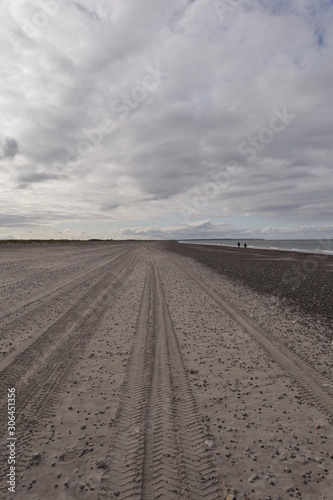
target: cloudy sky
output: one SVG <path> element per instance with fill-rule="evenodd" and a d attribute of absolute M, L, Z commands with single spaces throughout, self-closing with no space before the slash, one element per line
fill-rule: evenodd
<path fill-rule="evenodd" d="M 0 134 L 0 238 L 180 238 L 258 236 L 269 238 L 300 237 L 333 237 L 332 155 L 333 21 L 333 0 L 43 0 L 36 2 L 25 0 L 0 0 L 1 27 Z"/>

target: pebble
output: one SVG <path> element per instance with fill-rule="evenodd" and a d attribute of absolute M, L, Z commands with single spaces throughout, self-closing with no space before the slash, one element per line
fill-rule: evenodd
<path fill-rule="evenodd" d="M 259 479 L 259 476 L 256 474 L 254 474 L 250 476 L 248 480 L 248 482 L 252 483 Z"/>
<path fill-rule="evenodd" d="M 206 446 L 208 446 L 208 448 L 213 449 L 211 448 L 215 448 L 215 444 L 213 440 L 206 440 L 205 443 Z"/>
<path fill-rule="evenodd" d="M 107 468 L 107 464 L 105 460 L 99 460 L 96 464 L 97 469 L 105 469 Z"/>

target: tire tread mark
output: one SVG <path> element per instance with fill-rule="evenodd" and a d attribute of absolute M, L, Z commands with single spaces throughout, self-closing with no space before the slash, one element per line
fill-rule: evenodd
<path fill-rule="evenodd" d="M 149 254 L 150 264 L 147 268 L 147 272 L 137 324 L 136 335 L 134 339 L 121 392 L 121 398 L 115 421 L 114 436 L 111 441 L 107 457 L 108 467 L 102 478 L 102 487 L 98 499 L 108 499 L 113 497 L 151 500 L 159 498 L 197 500 L 205 498 L 213 500 L 222 498 L 211 452 L 205 448 L 205 433 L 196 406 L 196 402 L 191 391 L 170 317 L 156 264 Z"/>
<path fill-rule="evenodd" d="M 54 323 L 48 328 L 31 344 L 23 351 L 18 354 L 1 372 L 0 394 L 4 394 L 5 389 L 15 382 L 17 388 L 22 377 L 27 378 L 28 370 L 32 371 L 34 362 L 40 363 L 40 357 L 47 354 L 48 350 L 53 346 L 57 347 L 63 336 L 68 336 L 71 331 L 82 321 L 82 316 L 86 316 L 89 309 L 95 297 L 99 295 L 103 289 L 109 282 L 110 279 L 108 271 L 100 281 L 99 281 L 91 288 Z M 114 264 L 117 266 L 118 261 Z"/>
<path fill-rule="evenodd" d="M 37 314 L 41 312 L 43 307 L 54 300 L 57 295 L 50 295 L 58 293 L 59 296 L 63 296 L 64 291 L 67 289 L 70 291 L 77 287 L 80 283 L 85 281 L 88 275 L 108 265 L 120 255 L 116 254 L 110 259 L 109 257 L 108 260 L 93 266 L 92 268 L 66 280 L 57 285 L 51 287 L 45 292 L 39 294 L 27 302 L 24 302 L 23 305 L 20 304 L 8 311 L 0 317 L 0 321 L 2 322 L 7 318 L 18 312 L 24 310 L 21 316 L 10 321 L 1 328 L 2 337 L 7 333 L 11 332 L 15 326 L 15 323 L 19 323 L 23 319 L 32 314 Z M 28 308 L 35 303 L 46 298 L 46 301 L 42 304 L 40 304 L 31 310 L 24 312 Z"/>
<path fill-rule="evenodd" d="M 323 376 L 316 371 L 309 363 L 304 363 L 303 359 L 299 358 L 281 343 L 276 339 L 272 340 L 268 332 L 236 307 L 223 298 L 211 287 L 184 266 L 171 257 L 158 250 L 154 249 L 154 251 L 162 254 L 200 286 L 217 304 L 223 308 L 226 313 L 245 329 L 250 335 L 277 363 L 295 382 L 301 388 L 301 392 L 319 409 L 328 415 L 331 425 L 333 422 L 333 400 L 330 394 L 323 389 L 324 381 Z M 321 380 L 323 384 L 318 383 L 316 379 Z M 306 372 L 302 367 L 306 364 Z"/>
<path fill-rule="evenodd" d="M 50 355 L 23 387 L 21 386 L 17 393 L 17 424 L 20 436 L 20 468 L 29 461 L 29 453 L 31 441 L 36 438 L 42 426 L 40 422 L 51 414 L 59 394 L 80 353 L 84 351 L 88 341 L 93 334 L 107 307 L 115 293 L 122 285 L 124 279 L 130 268 L 135 257 L 135 251 L 119 266 L 120 270 L 116 275 L 115 280 L 110 283 L 110 275 L 105 276 L 100 282 L 98 287 L 93 287 L 88 296 L 98 294 L 98 298 L 90 309 L 89 314 L 77 321 L 74 329 L 68 331 L 62 342 Z M 28 361 L 23 357 L 25 368 L 31 358 L 38 357 L 44 345 L 30 346 L 29 351 Z M 5 388 L 13 385 L 12 373 L 7 373 Z M 70 312 L 81 315 L 82 307 L 77 307 Z M 3 407 L 0 415 L 4 417 L 1 421 L 5 422 L 6 407 Z M 18 387 L 18 382 L 15 378 L 15 387 Z M 39 422 L 35 422 L 37 413 Z M 31 396 L 32 387 L 35 392 Z M 111 278 L 114 278 L 114 270 Z M 1 474 L 0 479 L 4 479 Z"/>
<path fill-rule="evenodd" d="M 180 497 L 192 500 L 197 500 L 205 498 L 212 500 L 223 498 L 212 453 L 205 445 L 206 433 L 201 421 L 195 398 L 190 387 L 177 337 L 174 331 L 171 317 L 168 309 L 157 265 L 154 262 L 155 280 L 157 290 L 159 315 L 160 320 L 159 329 L 164 330 L 166 340 L 172 381 L 173 399 L 173 409 L 175 416 L 176 430 L 179 452 L 177 467 L 181 475 L 180 484 L 185 486 Z M 175 498 L 180 498 L 178 489 Z M 168 474 L 164 474 L 165 481 Z M 169 493 L 164 497 L 168 498 Z"/>
<path fill-rule="evenodd" d="M 63 270 L 70 267 L 87 261 L 90 257 L 85 254 L 85 252 L 81 252 L 83 256 L 84 254 L 84 258 L 80 260 L 77 260 L 77 254 L 74 262 L 69 262 L 53 268 L 35 272 L 28 275 L 21 279 L 4 282 L 4 283 L 0 285 L 0 288 L 4 288 L 11 285 L 23 283 L 31 279 L 35 279 L 55 271 Z M 63 259 L 67 257 L 67 255 L 62 256 Z M 40 259 L 34 259 L 37 261 Z M 72 254 L 68 254 L 70 256 Z M 52 256 L 47 256 L 50 257 Z"/>
<path fill-rule="evenodd" d="M 131 498 L 139 500 L 141 496 L 142 467 L 144 452 L 146 404 L 148 399 L 151 371 L 151 360 L 154 354 L 154 344 L 150 327 L 149 329 L 151 308 L 152 280 L 150 269 L 148 268 L 146 274 L 138 316 L 136 330 L 128 360 L 126 374 L 122 385 L 119 404 L 114 422 L 113 435 L 108 449 L 107 458 L 108 467 L 102 478 L 102 484 L 98 499 L 110 499 L 115 493 L 120 499 Z"/>
<path fill-rule="evenodd" d="M 169 359 L 168 340 L 164 312 L 164 304 L 159 285 L 157 268 L 151 259 L 151 267 L 153 271 L 153 278 L 154 298 L 153 309 L 154 313 L 153 322 L 155 333 L 155 353 L 153 361 L 149 402 L 147 406 L 145 451 L 144 456 L 142 490 L 142 498 L 149 500 L 156 498 L 178 498 L 184 494 L 185 474 L 181 478 L 182 464 L 181 450 L 179 446 L 173 395 L 173 384 Z"/>

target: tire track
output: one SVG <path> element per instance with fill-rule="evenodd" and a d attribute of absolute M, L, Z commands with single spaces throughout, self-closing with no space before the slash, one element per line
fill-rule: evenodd
<path fill-rule="evenodd" d="M 88 257 L 85 256 L 85 258 L 64 264 L 54 267 L 51 269 L 46 269 L 41 271 L 37 271 L 31 270 L 31 274 L 28 275 L 21 279 L 17 279 L 10 281 L 4 282 L 0 284 L 0 288 L 6 288 L 7 286 L 14 285 L 23 284 L 32 280 L 39 280 L 40 278 L 52 273 L 70 268 L 74 265 L 82 264 L 82 263 L 87 261 Z M 35 261 L 38 263 L 38 260 Z"/>
<path fill-rule="evenodd" d="M 146 436 L 144 450 L 143 475 L 142 482 L 142 499 L 148 499 L 160 498 L 177 499 L 184 494 L 185 478 L 184 470 L 181 478 L 182 464 L 182 458 L 178 440 L 175 411 L 173 397 L 173 384 L 169 359 L 167 331 L 165 320 L 165 304 L 161 292 L 158 271 L 153 261 L 150 261 L 153 269 L 154 299 L 153 308 L 154 314 L 155 346 L 150 391 L 146 416 Z"/>
<path fill-rule="evenodd" d="M 8 365 L 1 371 L 0 394 L 15 383 L 17 388 L 23 376 L 27 381 L 29 378 L 29 372 L 34 373 L 34 364 L 40 365 L 43 357 L 47 357 L 49 352 L 58 348 L 63 342 L 66 337 L 72 336 L 74 330 L 92 314 L 94 307 L 98 305 L 100 298 L 110 286 L 110 281 L 117 270 L 117 268 L 110 271 L 96 284 L 67 311 L 58 320 L 23 351 L 16 356 L 9 365 Z M 114 264 L 121 268 L 122 257 Z M 134 259 L 133 252 L 131 252 L 130 263 Z"/>
<path fill-rule="evenodd" d="M 201 277 L 197 276 L 173 258 L 161 251 L 154 249 L 157 252 L 165 257 L 199 285 L 202 290 L 210 297 L 231 317 L 248 332 L 253 339 L 263 348 L 294 381 L 301 389 L 301 394 L 311 401 L 316 407 L 328 415 L 332 424 L 333 422 L 333 399 L 331 395 L 322 388 L 328 381 L 308 363 L 306 363 L 277 340 L 273 340 L 267 331 L 241 311 L 235 306 L 230 304 L 226 299 L 221 297 L 214 289 L 203 281 Z"/>
<path fill-rule="evenodd" d="M 6 395 L 7 387 L 17 387 L 17 417 L 18 439 L 20 443 L 20 451 L 19 470 L 31 460 L 30 444 L 42 430 L 42 420 L 51 415 L 54 405 L 63 386 L 80 353 L 82 353 L 101 320 L 115 293 L 122 286 L 125 277 L 131 267 L 136 254 L 135 249 L 127 259 L 120 261 L 116 270 L 106 276 L 94 287 L 87 294 L 84 300 L 77 304 L 46 333 L 41 342 L 36 342 L 14 360 L 2 373 L 1 381 L 2 393 Z M 43 356 L 43 351 L 48 349 L 48 344 L 57 333 L 64 326 L 65 333 L 54 348 Z M 1 421 L 5 423 L 6 403 L 0 411 Z M 73 323 L 69 329 L 65 328 L 69 321 Z M 0 479 L 6 477 L 0 474 Z"/>
<path fill-rule="evenodd" d="M 150 500 L 159 498 L 196 500 L 206 498 L 210 500 L 222 498 L 212 456 L 205 446 L 205 434 L 183 364 L 177 339 L 175 335 L 156 264 L 150 256 L 137 325 L 137 329 L 127 367 L 127 372 L 123 386 L 119 408 L 115 422 L 114 434 L 107 457 L 108 469 L 104 474 L 100 499 L 116 497 Z"/>
<path fill-rule="evenodd" d="M 218 479 L 212 455 L 205 445 L 206 436 L 197 407 L 187 376 L 176 335 L 174 331 L 172 321 L 164 294 L 157 266 L 153 261 L 157 301 L 156 305 L 157 313 L 157 327 L 162 338 L 161 342 L 168 356 L 167 362 L 169 369 L 162 375 L 160 396 L 162 409 L 156 412 L 156 417 L 164 421 L 164 428 L 159 424 L 160 434 L 154 443 L 155 450 L 159 452 L 161 448 L 167 453 L 170 439 L 165 431 L 172 426 L 170 419 L 170 413 L 163 411 L 164 406 L 169 407 L 170 403 L 167 392 L 172 391 L 172 397 L 174 417 L 174 427 L 176 431 L 179 454 L 176 463 L 176 469 L 181 474 L 178 478 L 178 490 L 174 491 L 177 495 L 170 497 L 170 482 L 168 476 L 170 464 L 164 460 L 164 467 L 156 466 L 158 455 L 153 461 L 152 466 L 155 471 L 155 491 L 159 493 L 154 497 L 179 498 L 179 492 L 183 489 L 182 496 L 191 500 L 207 498 L 211 500 L 221 498 L 221 492 L 218 485 Z M 168 370 L 170 375 L 170 382 L 166 376 Z"/>
<path fill-rule="evenodd" d="M 90 270 L 85 270 L 77 275 L 69 278 L 56 285 L 49 287 L 47 291 L 40 293 L 28 301 L 24 301 L 1 316 L 0 321 L 2 322 L 7 318 L 23 310 L 29 309 L 30 306 L 39 301 L 46 298 L 46 301 L 42 304 L 33 309 L 26 312 L 5 324 L 1 329 L 2 334 L 1 339 L 3 334 L 13 329 L 13 325 L 27 316 L 31 314 L 37 314 L 41 312 L 41 308 L 55 299 L 58 295 L 52 296 L 59 290 L 58 296 L 63 296 L 65 289 L 74 290 L 80 283 L 84 282 L 89 275 L 90 274 L 97 271 L 113 261 L 120 253 L 117 253 L 106 260 L 94 265 Z"/>
<path fill-rule="evenodd" d="M 89 307 L 90 301 L 94 299 L 93 290 L 98 290 L 99 285 L 108 280 L 108 274 L 112 273 L 114 268 L 120 260 L 129 254 L 128 251 L 121 256 L 117 255 L 105 264 L 96 269 L 90 271 L 74 284 L 70 283 L 65 287 L 56 295 L 52 296 L 44 303 L 36 307 L 31 311 L 24 314 L 1 330 L 2 334 L 1 341 L 8 335 L 12 335 L 15 330 L 18 331 L 23 322 L 27 322 L 25 326 L 34 321 L 38 322 L 38 318 L 45 314 L 45 310 L 50 309 L 54 303 L 58 300 L 61 305 L 65 292 L 65 290 L 67 295 L 76 294 L 71 300 L 72 305 L 65 305 L 57 320 L 54 317 L 47 321 L 43 327 L 39 327 L 35 335 L 35 339 L 22 351 L 9 353 L 2 361 L 2 369 L 0 383 L 0 391 L 1 389 L 1 380 L 6 372 L 6 368 L 14 363 L 18 360 L 23 361 L 18 357 L 23 353 L 26 357 L 30 345 L 37 345 L 42 342 L 44 346 L 44 350 L 40 348 L 41 356 L 46 353 L 50 346 L 55 343 L 59 343 L 63 335 L 71 328 L 73 315 L 71 311 L 75 310 L 77 318 L 79 313 L 78 306 L 83 314 L 85 310 L 85 303 Z M 79 285 L 84 285 L 85 291 L 81 292 L 78 298 L 76 290 Z M 91 272 L 95 272 L 97 276 L 93 276 L 90 282 L 86 285 L 87 279 L 91 274 Z M 17 378 L 22 371 L 23 364 L 17 366 Z M 0 394 L 0 402 L 2 396 Z M 73 299 L 75 300 L 73 305 Z"/>
<path fill-rule="evenodd" d="M 31 258 L 29 262 L 25 262 L 25 268 L 28 266 L 29 275 L 28 275 L 23 278 L 19 279 L 15 279 L 11 281 L 7 281 L 0 284 L 0 289 L 11 285 L 15 285 L 22 284 L 30 280 L 35 280 L 45 276 L 53 272 L 64 270 L 71 267 L 71 266 L 81 264 L 91 259 L 91 255 L 87 254 L 87 250 L 81 250 L 80 252 L 76 252 L 73 259 L 73 252 L 68 252 L 64 254 L 61 254 L 61 261 L 68 259 L 70 260 L 65 264 L 61 264 L 57 266 L 50 269 L 45 269 L 41 271 L 36 271 L 33 269 L 29 269 L 29 265 L 34 265 L 40 262 L 40 258 Z M 48 262 L 52 261 L 54 264 L 54 259 L 59 259 L 59 255 L 58 252 L 53 252 L 44 256 L 48 258 Z M 13 261 L 6 261 L 2 262 L 2 266 L 9 266 Z M 100 251 L 105 253 L 105 248 L 101 248 Z M 93 253 L 93 256 L 96 256 L 96 249 Z M 78 259 L 79 256 L 84 258 Z M 119 249 L 119 246 L 114 248 Z"/>
<path fill-rule="evenodd" d="M 122 389 L 120 403 L 115 420 L 114 435 L 107 455 L 108 469 L 102 479 L 102 490 L 99 498 L 108 499 L 114 494 L 126 498 L 141 499 L 142 467 L 144 451 L 146 402 L 148 398 L 149 386 L 149 380 L 151 376 L 154 351 L 154 340 L 151 325 L 152 276 L 150 268 L 148 268 L 144 285 L 137 323 L 136 332 L 128 361 L 126 374 Z"/>

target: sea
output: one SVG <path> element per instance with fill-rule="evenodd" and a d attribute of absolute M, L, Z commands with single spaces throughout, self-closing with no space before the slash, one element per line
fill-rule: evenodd
<path fill-rule="evenodd" d="M 333 255 L 333 239 L 309 239 L 287 240 L 241 239 L 199 239 L 195 240 L 178 240 L 179 243 L 183 243 L 211 245 L 237 247 L 238 242 L 240 241 L 242 248 L 245 242 L 248 248 L 252 248 L 274 250 L 294 251 L 298 252 L 315 253 L 330 255 Z"/>

